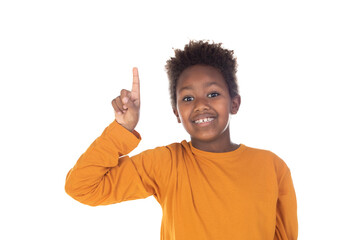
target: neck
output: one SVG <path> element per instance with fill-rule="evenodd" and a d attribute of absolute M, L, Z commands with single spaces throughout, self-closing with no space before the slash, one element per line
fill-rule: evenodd
<path fill-rule="evenodd" d="M 229 129 L 226 130 L 220 138 L 215 139 L 207 141 L 203 141 L 198 139 L 191 138 L 191 140 L 192 146 L 200 150 L 208 152 L 216 152 L 214 153 L 228 152 L 236 150 L 239 146 L 239 145 L 232 142 L 231 141 Z"/>

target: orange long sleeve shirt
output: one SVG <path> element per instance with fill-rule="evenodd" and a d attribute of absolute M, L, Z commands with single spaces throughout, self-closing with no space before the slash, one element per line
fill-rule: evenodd
<path fill-rule="evenodd" d="M 66 192 L 75 199 L 82 203 L 92 206 L 113 204 L 129 200 L 144 198 L 153 195 L 162 207 L 163 213 L 161 228 L 161 240 L 292 240 L 297 239 L 298 231 L 296 197 L 290 171 L 284 161 L 270 151 L 251 148 L 241 144 L 239 148 L 231 152 L 219 153 L 214 153 L 202 151 L 193 147 L 190 142 L 185 141 L 145 151 L 132 157 L 127 156 L 138 144 L 141 138 L 137 132 L 130 133 L 114 120 L 80 157 L 75 165 L 67 174 L 65 188 Z"/>

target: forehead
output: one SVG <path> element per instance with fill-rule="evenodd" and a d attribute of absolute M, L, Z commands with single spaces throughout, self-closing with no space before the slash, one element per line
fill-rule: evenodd
<path fill-rule="evenodd" d="M 227 85 L 225 80 L 221 72 L 217 69 L 211 66 L 199 65 L 195 65 L 193 66 L 188 68 L 183 71 L 179 78 L 177 82 L 177 89 L 175 90 L 179 91 L 183 88 L 192 88 L 196 86 L 212 85 L 215 84 L 221 87 L 223 87 L 227 88 Z"/>

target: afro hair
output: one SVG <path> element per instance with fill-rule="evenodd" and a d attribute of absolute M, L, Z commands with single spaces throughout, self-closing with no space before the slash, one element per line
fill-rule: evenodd
<path fill-rule="evenodd" d="M 237 69 L 237 63 L 236 58 L 234 55 L 234 51 L 222 48 L 222 43 L 211 43 L 202 40 L 198 41 L 191 40 L 184 48 L 184 50 L 178 49 L 174 49 L 175 56 L 170 58 L 166 63 L 165 68 L 167 72 L 169 81 L 169 88 L 172 107 L 176 108 L 176 86 L 179 78 L 183 71 L 189 67 L 196 65 L 205 65 L 214 67 L 221 72 L 227 84 L 230 95 L 232 97 L 239 95 L 239 93 L 236 75 Z"/>

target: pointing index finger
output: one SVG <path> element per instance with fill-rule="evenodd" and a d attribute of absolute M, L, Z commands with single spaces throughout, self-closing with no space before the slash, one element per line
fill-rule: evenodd
<path fill-rule="evenodd" d="M 140 88 L 139 77 L 138 70 L 135 66 L 133 69 L 133 79 L 131 95 L 134 99 L 139 99 L 140 95 Z"/>

